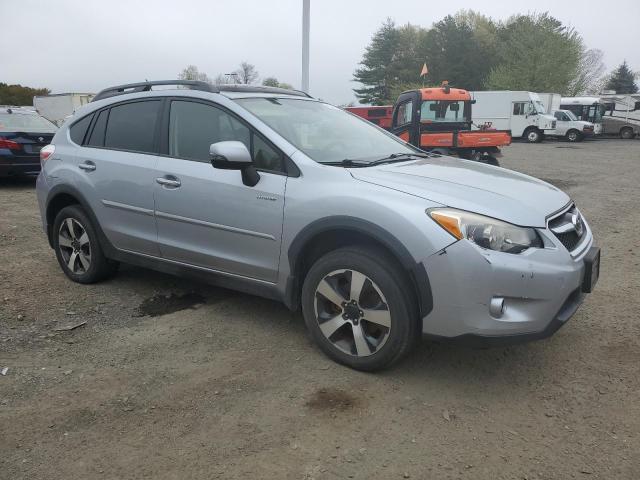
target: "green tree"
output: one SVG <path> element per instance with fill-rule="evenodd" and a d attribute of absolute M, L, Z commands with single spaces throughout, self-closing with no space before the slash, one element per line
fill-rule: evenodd
<path fill-rule="evenodd" d="M 420 51 L 424 53 L 429 71 L 428 79 L 430 84 L 439 84 L 446 79 L 452 85 L 471 90 L 476 90 L 482 87 L 491 70 L 496 64 L 495 46 L 496 42 L 496 26 L 491 20 L 472 11 L 463 11 L 453 16 L 448 16 L 436 23 L 424 36 L 423 45 Z"/>
<path fill-rule="evenodd" d="M 360 83 L 364 86 L 353 90 L 361 103 L 379 105 L 390 102 L 390 86 L 396 74 L 392 63 L 398 50 L 399 34 L 392 19 L 387 19 L 374 35 L 370 43 L 366 48 L 360 66 L 354 73 L 354 80 Z"/>
<path fill-rule="evenodd" d="M 26 87 L 18 84 L 10 85 L 0 82 L 0 105 L 29 106 L 33 106 L 33 96 L 49 95 L 50 90 L 46 88 L 36 88 Z"/>
<path fill-rule="evenodd" d="M 274 87 L 279 87 L 280 83 L 278 82 L 277 78 L 273 77 L 268 77 L 264 79 L 262 83 L 263 86 Z"/>
<path fill-rule="evenodd" d="M 613 90 L 620 94 L 633 94 L 638 92 L 638 86 L 635 81 L 637 75 L 631 70 L 625 60 L 618 68 L 613 71 L 606 85 L 606 89 Z"/>
<path fill-rule="evenodd" d="M 277 78 L 275 77 L 268 77 L 263 80 L 262 84 L 263 86 L 276 87 L 292 90 L 293 89 L 292 85 L 283 82 L 283 83 L 279 82 Z"/>
<path fill-rule="evenodd" d="M 517 15 L 498 26 L 497 63 L 492 70 L 485 84 L 487 88 L 503 90 L 525 90 L 541 92 L 553 92 L 566 93 L 575 77 L 583 49 L 581 36 L 573 29 L 563 26 L 561 22 L 546 13 L 531 15 Z"/>

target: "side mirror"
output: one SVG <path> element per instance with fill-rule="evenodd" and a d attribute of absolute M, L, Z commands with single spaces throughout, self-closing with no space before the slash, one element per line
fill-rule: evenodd
<path fill-rule="evenodd" d="M 244 184 L 251 187 L 256 185 L 260 178 L 259 174 L 254 167 L 250 152 L 242 142 L 236 141 L 222 141 L 210 145 L 210 157 L 212 166 L 217 169 L 234 170 L 240 170 L 242 175 L 242 180 Z"/>

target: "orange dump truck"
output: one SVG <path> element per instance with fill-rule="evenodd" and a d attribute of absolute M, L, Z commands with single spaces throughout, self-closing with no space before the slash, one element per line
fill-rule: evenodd
<path fill-rule="evenodd" d="M 375 119 L 377 124 L 382 125 L 390 124 L 389 130 L 404 140 L 426 151 L 433 151 L 449 155 L 456 155 L 462 158 L 497 164 L 497 159 L 501 154 L 501 148 L 511 143 L 510 131 L 500 131 L 492 129 L 490 125 L 482 125 L 479 130 L 471 130 L 472 122 L 471 114 L 473 101 L 468 91 L 443 85 L 443 86 L 412 90 L 401 93 L 392 110 L 388 107 L 369 107 L 369 109 L 383 109 L 387 112 L 391 112 L 390 117 L 382 119 L 378 111 Z M 368 109 L 363 107 L 349 107 L 347 110 L 368 120 Z"/>

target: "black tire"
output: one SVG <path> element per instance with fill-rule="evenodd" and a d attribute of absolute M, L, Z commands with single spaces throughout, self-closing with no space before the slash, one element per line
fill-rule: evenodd
<path fill-rule="evenodd" d="M 412 294 L 412 287 L 400 267 L 381 250 L 356 246 L 337 249 L 323 256 L 316 261 L 307 274 L 303 284 L 301 300 L 305 322 L 313 339 L 324 353 L 337 362 L 361 371 L 375 371 L 388 367 L 405 356 L 419 337 L 417 303 Z M 386 335 L 378 348 L 372 346 L 376 339 L 376 329 L 380 326 L 365 319 L 369 310 L 361 311 L 360 325 L 365 334 L 366 344 L 372 351 L 362 356 L 357 353 L 358 347 L 355 341 L 355 329 L 358 323 L 345 323 L 328 337 L 322 332 L 316 302 L 327 302 L 318 290 L 323 282 L 332 274 L 344 269 L 348 272 L 356 271 L 366 277 L 369 283 L 365 280 L 361 291 L 365 292 L 366 287 L 376 297 L 378 291 L 383 294 L 379 299 L 384 298 L 383 309 L 388 316 L 390 328 L 380 327 L 377 331 L 380 338 L 380 330 L 386 331 Z M 332 314 L 340 322 L 344 321 L 347 310 L 344 305 Z M 347 353 L 337 342 L 349 343 L 349 334 L 354 345 L 351 353 Z M 372 336 L 367 336 L 366 328 L 374 328 Z M 336 335 L 344 338 L 334 342 Z M 364 304 L 369 293 L 364 293 Z M 366 309 L 359 304 L 356 308 Z M 332 306 L 337 305 L 329 301 Z M 360 294 L 358 302 L 362 299 Z"/>
<path fill-rule="evenodd" d="M 118 266 L 117 262 L 107 259 L 104 255 L 96 231 L 89 217 L 79 205 L 72 205 L 64 208 L 55 216 L 52 233 L 53 246 L 56 256 L 61 268 L 67 277 L 75 282 L 83 284 L 91 284 L 107 278 L 115 272 Z M 88 240 L 85 244 L 83 239 L 85 232 Z M 74 270 L 70 269 L 70 264 L 74 266 Z M 69 220 L 73 226 L 69 228 Z M 84 263 L 88 258 L 89 264 Z M 61 242 L 68 244 L 61 246 Z"/>
<path fill-rule="evenodd" d="M 633 139 L 634 137 L 634 132 L 632 128 L 630 127 L 623 127 L 620 131 L 620 137 L 623 139 Z"/>
<path fill-rule="evenodd" d="M 583 140 L 583 136 L 578 130 L 572 129 L 573 130 L 569 130 L 566 134 L 566 140 L 569 142 L 579 142 Z"/>
<path fill-rule="evenodd" d="M 523 136 L 527 141 L 529 143 L 539 143 L 543 140 L 543 135 L 541 131 L 534 127 L 533 128 L 529 128 L 524 132 Z"/>

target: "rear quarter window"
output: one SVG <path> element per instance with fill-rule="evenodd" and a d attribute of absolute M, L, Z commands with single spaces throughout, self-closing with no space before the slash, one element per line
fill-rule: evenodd
<path fill-rule="evenodd" d="M 76 122 L 70 127 L 70 137 L 73 143 L 78 145 L 82 145 L 89 126 L 93 118 L 93 114 L 90 114 Z"/>

